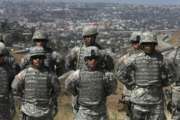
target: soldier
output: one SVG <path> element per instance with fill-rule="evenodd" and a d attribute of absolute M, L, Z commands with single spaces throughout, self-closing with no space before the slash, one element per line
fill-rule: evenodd
<path fill-rule="evenodd" d="M 125 84 L 127 88 L 131 89 L 131 94 L 130 98 L 132 105 L 132 120 L 165 120 L 163 101 L 164 102 L 163 96 L 163 92 L 162 87 L 168 85 L 168 68 L 163 58 L 162 54 L 156 51 L 155 48 L 158 43 L 157 44 L 157 39 L 155 34 L 151 32 L 144 32 L 141 37 L 140 45 L 143 51 L 143 53 L 141 53 L 134 58 L 134 60 L 129 63 L 122 68 L 118 74 L 124 84 Z"/>
<path fill-rule="evenodd" d="M 131 44 L 131 48 L 127 51 L 129 52 L 123 56 L 119 59 L 118 60 L 116 64 L 117 64 L 117 69 L 121 66 L 126 65 L 132 61 L 136 56 L 142 52 L 142 50 L 140 48 L 140 44 L 139 44 L 141 36 L 142 33 L 140 32 L 133 32 L 132 35 L 131 35 L 129 40 Z M 131 108 L 130 96 L 131 92 L 130 90 L 125 87 L 127 86 L 123 86 L 123 93 L 122 98 L 118 101 L 121 103 L 125 104 L 127 107 L 128 108 L 126 112 L 127 116 L 126 114 L 126 119 L 129 120 L 132 113 Z"/>
<path fill-rule="evenodd" d="M 1 82 L 0 87 L 1 87 L 0 92 L 0 120 L 12 120 L 13 118 L 12 114 L 13 115 L 12 111 L 14 112 L 15 108 L 14 110 L 14 104 L 12 99 L 11 86 L 10 86 L 12 81 L 14 77 L 15 76 L 14 71 L 11 65 L 6 62 L 4 58 L 5 58 L 6 54 L 6 48 L 4 44 L 2 43 L 0 43 L 0 72 L 1 70 L 0 74 L 0 78 Z M 13 105 L 13 110 L 12 108 Z"/>
<path fill-rule="evenodd" d="M 12 66 L 13 70 L 16 70 L 14 71 L 16 74 L 20 71 L 20 67 L 19 64 L 16 63 L 15 59 L 12 54 L 11 54 L 9 49 L 6 47 L 4 39 L 3 34 L 0 34 L 0 44 L 4 44 L 3 45 L 5 48 L 5 52 L 6 52 L 4 57 L 4 61 L 11 66 Z"/>
<path fill-rule="evenodd" d="M 51 71 L 55 73 L 56 73 L 57 76 L 61 75 L 64 71 L 64 61 L 62 57 L 62 56 L 52 49 L 53 48 L 48 47 L 48 45 L 49 39 L 47 33 L 44 32 L 46 31 L 38 30 L 33 34 L 33 35 L 32 39 L 35 44 L 35 46 L 39 46 L 44 48 L 46 57 L 44 61 L 44 65 L 50 70 L 48 71 Z M 20 69 L 23 69 L 27 67 L 29 64 L 30 66 L 30 57 L 28 53 L 21 61 L 20 67 L 22 68 Z M 54 109 L 54 114 L 56 114 L 58 110 L 57 102 L 56 104 L 55 102 Z M 28 52 L 29 52 L 31 48 L 30 48 L 25 51 Z"/>
<path fill-rule="evenodd" d="M 83 69 L 75 71 L 65 82 L 65 88 L 69 91 L 70 91 L 72 95 L 77 96 L 79 96 L 77 100 L 79 105 L 79 109 L 75 116 L 75 120 L 106 120 L 108 119 L 106 109 L 106 97 L 113 93 L 116 89 L 117 84 L 111 72 L 104 73 L 101 69 L 98 63 L 100 63 L 98 61 L 100 58 L 100 54 L 97 47 L 93 46 L 89 47 L 86 48 L 84 55 L 84 59 L 87 70 Z"/>
<path fill-rule="evenodd" d="M 97 45 L 96 38 L 98 34 L 97 27 L 92 25 L 89 25 L 84 27 L 82 35 L 83 37 L 82 45 L 80 47 L 76 47 L 72 49 L 66 57 L 66 68 L 67 70 L 72 69 L 81 69 L 85 66 L 83 58 L 84 50 L 85 52 L 86 47 L 91 46 L 95 46 L 99 48 L 99 49 L 103 49 L 102 48 L 98 43 Z M 114 64 L 113 60 L 111 56 L 106 54 L 105 52 L 103 55 L 104 57 L 102 59 L 102 69 L 109 71 L 112 71 L 114 68 Z"/>
<path fill-rule="evenodd" d="M 83 57 L 85 49 L 89 46 L 95 46 L 100 49 L 102 49 L 102 47 L 96 42 L 96 38 L 98 34 L 97 27 L 92 25 L 88 25 L 83 28 L 83 32 L 82 34 L 83 38 L 82 45 L 80 47 L 76 47 L 72 49 L 66 57 L 66 62 L 65 66 L 67 70 L 74 69 L 72 70 L 82 69 L 86 69 L 85 63 L 84 61 L 84 57 Z M 102 70 L 106 71 L 110 71 L 114 70 L 114 63 L 112 57 L 104 52 L 104 54 L 102 54 L 101 60 L 99 60 L 101 65 L 100 66 Z M 78 110 L 79 106 L 76 99 L 77 99 L 77 96 L 73 96 L 75 97 L 72 97 L 73 101 L 72 103 L 73 111 L 76 113 Z"/>
<path fill-rule="evenodd" d="M 4 58 L 5 62 L 11 66 L 15 75 L 16 74 L 20 71 L 20 66 L 16 61 L 15 57 L 6 49 L 6 56 Z"/>
<path fill-rule="evenodd" d="M 172 74 L 172 79 L 171 84 L 172 82 L 171 89 L 171 96 L 170 96 L 171 98 L 168 104 L 168 108 L 172 113 L 172 120 L 179 120 L 180 118 L 180 72 L 179 74 L 180 68 L 180 41 L 178 38 L 173 44 L 175 45 L 175 49 L 171 51 L 170 51 L 168 55 L 166 55 L 166 57 L 169 63 L 170 68 L 171 68 L 170 70 Z"/>
<path fill-rule="evenodd" d="M 15 74 L 16 74 L 20 71 L 20 67 L 18 63 L 16 63 L 16 61 L 14 57 L 10 52 L 9 50 L 3 42 L 0 42 L 1 48 L 2 46 L 5 50 L 4 51 L 4 56 L 5 54 L 4 58 L 3 58 L 5 63 L 12 67 L 12 69 L 14 73 Z"/>
<path fill-rule="evenodd" d="M 49 40 L 47 35 L 44 31 L 40 30 L 39 30 L 35 31 L 35 32 L 32 38 L 32 39 L 35 44 L 35 46 L 39 46 L 43 47 L 46 53 L 46 59 L 44 60 L 44 64 L 49 70 L 54 72 L 58 75 L 62 74 L 64 67 L 64 61 L 60 55 L 55 51 L 51 48 L 48 47 L 48 42 Z M 30 61 L 29 60 L 29 55 L 26 56 L 26 57 L 21 60 L 21 69 L 23 69 L 27 66 L 28 66 Z M 26 52 L 30 52 L 28 51 L 32 48 L 28 49 L 27 50 Z"/>
<path fill-rule="evenodd" d="M 44 49 L 41 47 L 36 46 L 31 49 L 30 54 L 30 62 L 31 62 L 30 66 L 23 70 L 18 74 L 16 76 L 12 84 L 12 88 L 15 94 L 20 96 L 22 101 L 21 107 L 22 115 L 22 120 L 53 120 L 52 109 L 54 105 L 54 103 L 57 103 L 57 98 L 59 93 L 60 87 L 59 82 L 56 75 L 52 72 L 47 69 L 44 65 L 45 53 Z"/>
<path fill-rule="evenodd" d="M 123 55 L 120 59 L 117 60 L 117 64 L 127 64 L 129 59 L 130 60 L 132 60 L 128 58 L 131 56 L 132 56 L 132 58 L 138 54 L 142 52 L 142 50 L 140 48 L 140 44 L 139 44 L 141 37 L 142 32 L 133 32 L 131 35 L 129 40 L 131 45 L 131 48 L 127 50 L 127 54 Z"/>
<path fill-rule="evenodd" d="M 14 75 L 14 76 L 20 71 L 20 67 L 18 63 L 16 63 L 14 56 L 11 54 L 9 50 L 4 43 L 5 42 L 0 42 L 1 49 L 3 49 L 4 55 L 3 56 L 3 60 L 4 64 L 8 65 L 6 66 L 12 66 L 10 67 L 11 69 L 11 73 L 12 75 L 10 76 Z M 10 111 L 11 109 L 11 116 L 14 116 L 15 114 L 15 102 L 13 98 L 12 92 L 11 91 L 9 97 L 11 98 L 8 98 L 12 101 L 10 101 L 11 105 L 10 103 L 11 107 L 10 105 L 11 108 Z"/>

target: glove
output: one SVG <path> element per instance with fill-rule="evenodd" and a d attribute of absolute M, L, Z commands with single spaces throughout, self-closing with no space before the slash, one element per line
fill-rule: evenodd
<path fill-rule="evenodd" d="M 171 114 L 172 112 L 172 108 L 173 106 L 171 101 L 170 100 L 167 104 L 167 109 Z"/>
<path fill-rule="evenodd" d="M 52 114 L 54 118 L 57 114 L 58 112 L 58 106 L 54 105 L 53 107 Z"/>
<path fill-rule="evenodd" d="M 51 102 L 52 108 L 52 114 L 54 118 L 57 114 L 58 112 L 58 103 L 56 97 L 53 97 Z"/>

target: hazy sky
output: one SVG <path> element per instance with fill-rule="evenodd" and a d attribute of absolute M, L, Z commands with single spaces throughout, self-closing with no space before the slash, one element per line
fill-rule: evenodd
<path fill-rule="evenodd" d="M 48 1 L 48 2 L 52 1 L 56 1 L 71 2 L 114 2 L 123 3 L 138 4 L 176 4 L 174 5 L 179 4 L 180 6 L 180 0 L 15 0 L 18 1 Z M 16 1 L 14 0 L 3 0 L 6 1 Z"/>

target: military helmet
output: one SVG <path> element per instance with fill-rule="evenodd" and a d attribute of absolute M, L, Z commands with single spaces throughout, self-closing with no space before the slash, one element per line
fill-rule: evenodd
<path fill-rule="evenodd" d="M 140 39 L 140 44 L 147 43 L 153 43 L 158 44 L 157 39 L 157 35 L 155 33 L 151 32 L 147 31 L 149 32 L 146 32 L 142 33 L 141 40 Z"/>
<path fill-rule="evenodd" d="M 47 35 L 44 31 L 40 30 L 38 30 L 34 32 L 32 39 L 34 41 L 38 39 L 47 41 L 48 40 L 48 36 Z"/>
<path fill-rule="evenodd" d="M 30 58 L 36 56 L 41 56 L 45 57 L 45 53 L 44 48 L 39 46 L 36 46 L 30 49 Z"/>
<path fill-rule="evenodd" d="M 86 36 L 97 35 L 98 34 L 97 27 L 92 25 L 87 25 L 89 26 L 85 26 L 83 29 L 83 33 L 82 36 Z"/>
<path fill-rule="evenodd" d="M 143 33 L 139 32 L 133 32 L 130 37 L 129 41 L 132 43 L 133 42 L 139 42 L 141 38 L 141 34 Z"/>
<path fill-rule="evenodd" d="M 91 57 L 96 57 L 100 56 L 99 49 L 95 46 L 90 46 L 85 49 L 84 58 Z"/>
<path fill-rule="evenodd" d="M 0 42 L 0 55 L 2 55 L 6 54 L 6 47 L 4 43 L 2 42 Z"/>

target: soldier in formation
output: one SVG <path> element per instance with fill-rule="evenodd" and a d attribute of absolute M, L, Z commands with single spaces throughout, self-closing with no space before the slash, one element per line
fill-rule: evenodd
<path fill-rule="evenodd" d="M 74 47 L 69 53 L 66 57 L 66 62 L 65 66 L 67 70 L 87 69 L 84 61 L 84 53 L 87 47 L 91 46 L 95 46 L 99 49 L 102 50 L 102 47 L 96 42 L 96 38 L 98 34 L 97 27 L 93 25 L 88 25 L 83 28 L 83 32 L 82 34 L 83 38 L 82 43 L 80 47 Z M 102 64 L 98 66 L 100 66 L 102 70 L 107 71 L 113 71 L 114 69 L 114 62 L 112 57 L 104 52 L 104 54 L 101 54 L 101 60 L 99 60 L 99 64 Z M 72 101 L 73 112 L 76 113 L 78 111 L 79 107 L 78 103 L 77 102 L 77 97 L 79 96 L 73 96 L 72 98 L 73 103 Z"/>
<path fill-rule="evenodd" d="M 14 70 L 15 71 L 11 65 L 7 62 L 5 58 L 7 57 L 6 53 L 7 53 L 5 45 L 2 43 L 0 43 L 0 82 L 1 80 L 0 89 L 1 87 L 0 92 L 0 120 L 11 120 L 13 119 L 13 115 L 15 110 L 14 104 L 12 98 L 11 83 L 15 75 L 15 74 Z"/>
<path fill-rule="evenodd" d="M 75 120 L 106 120 L 108 119 L 107 115 L 106 106 L 106 97 L 113 93 L 116 89 L 116 85 L 117 85 L 116 81 L 113 77 L 113 74 L 109 72 L 105 73 L 102 70 L 100 65 L 98 61 L 99 60 L 101 56 L 98 48 L 94 46 L 90 46 L 89 48 L 88 46 L 84 52 L 84 61 L 87 68 L 88 69 L 80 69 L 74 72 L 68 78 L 65 83 L 66 83 L 65 86 L 68 91 L 74 96 L 78 96 L 77 101 L 79 105 L 79 109 L 76 114 L 75 116 Z"/>
<path fill-rule="evenodd" d="M 83 59 L 83 55 L 86 48 L 86 47 L 91 46 L 95 46 L 100 49 L 102 50 L 102 47 L 96 42 L 96 38 L 98 34 L 97 27 L 93 25 L 88 25 L 83 28 L 83 32 L 82 34 L 83 38 L 82 43 L 80 47 L 74 47 L 69 53 L 66 57 L 66 69 L 83 69 L 83 67 L 86 67 Z M 102 57 L 102 69 L 109 71 L 112 71 L 114 68 L 114 63 L 112 57 L 110 55 L 104 54 L 104 57 Z"/>
<path fill-rule="evenodd" d="M 140 45 L 143 51 L 144 52 L 139 54 L 139 55 L 135 57 L 135 59 L 123 67 L 118 74 L 122 81 L 126 86 L 127 88 L 131 89 L 131 94 L 130 99 L 132 103 L 132 120 L 165 120 L 164 108 L 163 103 L 164 101 L 163 96 L 163 92 L 162 88 L 168 85 L 169 83 L 168 79 L 169 75 L 168 70 L 169 72 L 168 66 L 163 58 L 162 54 L 158 52 L 157 52 L 155 48 L 158 43 L 157 42 L 157 38 L 155 34 L 151 32 L 144 32 L 141 37 Z"/>
<path fill-rule="evenodd" d="M 43 47 L 43 48 L 45 52 L 45 56 L 46 56 L 44 60 L 44 65 L 49 71 L 54 72 L 57 76 L 61 75 L 64 71 L 65 66 L 64 64 L 64 60 L 60 54 L 48 46 L 49 39 L 47 34 L 46 32 L 41 30 L 37 30 L 33 35 L 32 39 L 34 44 L 36 45 L 34 46 L 38 46 Z M 21 69 L 23 69 L 30 65 L 31 65 L 30 62 L 30 54 L 28 54 L 23 58 L 22 59 L 20 65 Z M 57 103 L 54 103 L 54 115 L 56 115 L 58 110 L 58 108 Z M 25 52 L 29 52 L 32 48 L 30 48 Z"/>
<path fill-rule="evenodd" d="M 0 33 L 0 44 L 3 44 L 4 47 L 6 47 L 5 49 L 5 53 L 4 60 L 6 63 L 6 64 L 10 64 L 8 65 L 12 66 L 13 69 L 16 75 L 20 70 L 20 67 L 18 63 L 16 61 L 14 57 L 11 53 L 10 51 L 6 46 L 6 44 L 5 43 L 3 34 Z"/>
<path fill-rule="evenodd" d="M 168 55 L 166 55 L 166 58 L 169 63 L 169 67 L 172 74 L 171 77 L 172 75 L 171 86 L 170 99 L 168 105 L 168 110 L 170 110 L 172 114 L 172 120 L 179 120 L 180 118 L 180 45 L 179 47 L 180 43 L 180 40 L 179 39 L 174 42 L 175 45 L 175 49 L 170 51 Z"/>
<path fill-rule="evenodd" d="M 19 95 L 21 98 L 22 102 L 21 104 L 22 120 L 53 120 L 53 114 L 52 116 L 53 107 L 54 103 L 57 103 L 57 98 L 59 93 L 60 87 L 59 82 L 56 75 L 52 72 L 48 70 L 44 64 L 44 59 L 45 61 L 46 55 L 44 50 L 42 47 L 36 46 L 37 47 L 33 47 L 30 51 L 30 65 L 26 68 L 18 73 L 13 81 L 12 86 L 13 91 L 15 95 Z"/>
<path fill-rule="evenodd" d="M 126 65 L 135 59 L 136 56 L 142 52 L 142 50 L 140 48 L 140 44 L 139 44 L 142 32 L 133 32 L 132 35 L 131 35 L 129 40 L 131 44 L 131 48 L 127 51 L 129 52 L 123 56 L 119 59 L 118 60 L 116 64 L 117 64 L 117 68 L 121 67 L 119 66 L 124 67 L 122 66 Z M 127 114 L 126 119 L 129 120 L 132 113 L 131 108 L 131 103 L 130 99 L 131 89 L 130 91 L 127 87 L 126 89 L 126 86 L 123 86 L 123 94 L 121 100 L 120 98 L 120 103 L 122 103 L 128 106 L 126 107 L 128 108 L 126 112 Z"/>
<path fill-rule="evenodd" d="M 132 47 L 127 50 L 127 54 L 123 55 L 120 59 L 117 60 L 117 64 L 126 64 L 130 61 L 127 60 L 132 60 L 128 58 L 133 58 L 138 54 L 142 52 L 142 50 L 141 50 L 139 42 L 140 42 L 142 32 L 138 31 L 140 32 L 133 32 L 130 37 L 129 39 L 131 46 Z"/>
<path fill-rule="evenodd" d="M 44 60 L 44 64 L 49 70 L 54 72 L 58 75 L 61 75 L 64 70 L 64 61 L 62 57 L 62 56 L 52 49 L 53 48 L 48 47 L 49 38 L 48 37 L 47 33 L 45 33 L 45 32 L 41 30 L 37 30 L 33 35 L 32 39 L 35 44 L 35 46 L 39 46 L 43 47 L 46 53 L 45 52 L 46 56 L 46 59 Z M 21 69 L 23 69 L 27 66 L 31 64 L 28 63 L 30 62 L 29 59 L 29 55 L 25 56 L 21 61 L 21 65 L 20 63 Z M 28 51 L 32 48 L 30 48 L 25 52 L 30 52 Z"/>

